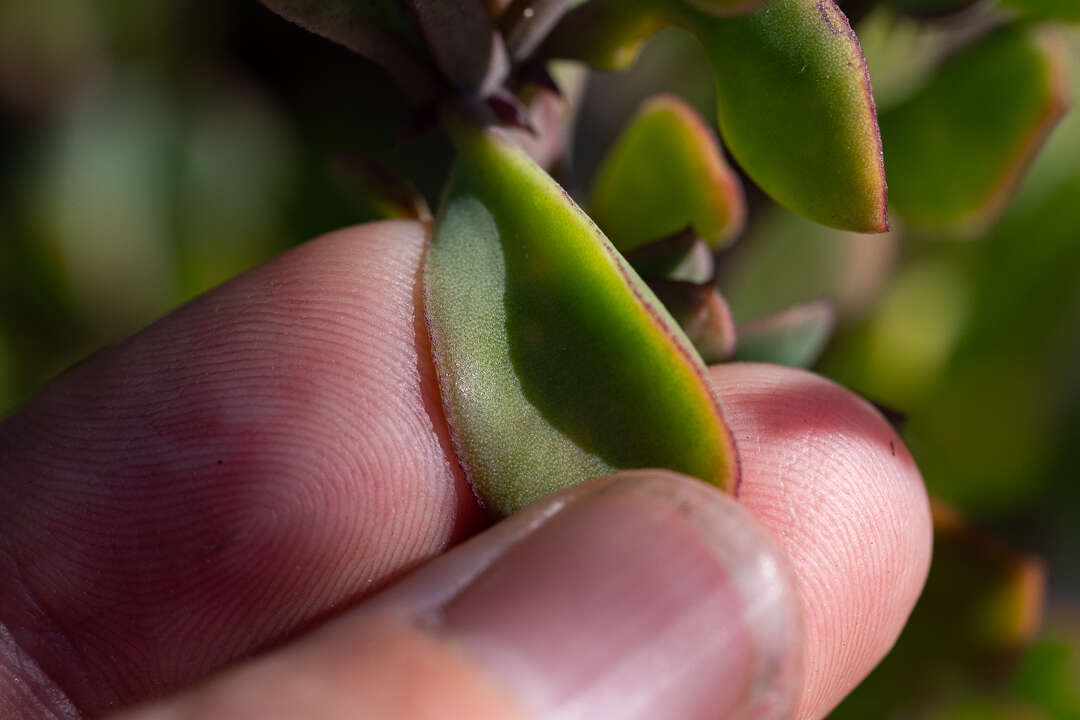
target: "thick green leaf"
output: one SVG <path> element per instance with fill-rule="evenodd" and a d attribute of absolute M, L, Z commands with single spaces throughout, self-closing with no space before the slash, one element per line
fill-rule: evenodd
<path fill-rule="evenodd" d="M 820 357 L 833 332 L 835 325 L 835 312 L 830 302 L 823 301 L 794 307 L 779 313 L 745 323 L 738 328 L 738 345 L 735 352 L 735 358 L 740 361 L 766 362 L 794 367 L 808 368 L 814 365 Z"/>
<path fill-rule="evenodd" d="M 942 64 L 922 89 L 903 103 L 882 113 L 881 120 L 894 210 L 910 225 L 950 234 L 975 235 L 993 222 L 1004 210 L 1028 166 L 1068 106 L 1064 50 L 1048 30 L 1017 24 L 999 29 L 959 51 Z"/>
<path fill-rule="evenodd" d="M 715 259 L 709 247 L 689 228 L 681 232 L 648 244 L 640 246 L 624 254 L 625 258 L 638 273 L 646 280 L 662 279 L 683 281 L 698 284 L 711 283 L 715 276 Z"/>
<path fill-rule="evenodd" d="M 686 23 L 701 39 L 716 68 L 719 123 L 726 146 L 751 177 L 780 204 L 824 225 L 861 232 L 887 231 L 887 195 L 880 140 L 869 75 L 858 41 L 845 16 L 831 0 L 775 0 L 746 18 L 723 20 L 698 16 L 686 17 Z"/>
<path fill-rule="evenodd" d="M 428 100 L 438 93 L 441 83 L 438 72 L 430 63 L 427 50 L 403 3 L 398 0 L 262 0 L 263 4 L 285 18 L 315 33 L 334 41 L 372 60 L 393 76 L 400 86 L 418 100 Z"/>
<path fill-rule="evenodd" d="M 736 346 L 736 327 L 727 303 L 711 281 L 702 283 L 666 280 L 650 281 L 650 286 L 682 328 L 706 363 L 713 364 L 730 360 Z"/>
<path fill-rule="evenodd" d="M 867 66 L 856 37 L 842 11 L 830 0 L 775 0 L 745 17 L 723 18 L 693 8 L 678 0 L 593 0 L 569 15 L 553 34 L 546 48 L 547 54 L 578 59 L 608 68 L 624 66 L 636 58 L 642 41 L 665 24 L 681 25 L 699 38 L 712 61 L 717 81 L 719 125 L 727 148 L 756 183 L 781 204 L 817 222 L 834 227 L 863 232 L 880 232 L 887 229 L 887 193 L 875 107 Z"/>
<path fill-rule="evenodd" d="M 676 233 L 689 226 L 712 247 L 716 248 L 729 243 L 742 228 L 745 217 L 745 203 L 741 182 L 725 161 L 712 132 L 684 101 L 674 96 L 660 96 L 647 101 L 632 119 L 609 153 L 597 174 L 591 194 L 590 214 L 621 251 L 625 252 Z"/>
<path fill-rule="evenodd" d="M 438 217 L 425 267 L 426 310 L 443 402 L 458 454 L 478 496 L 490 511 L 504 515 L 556 489 L 621 468 L 662 467 L 684 472 L 732 491 L 738 479 L 734 444 L 702 363 L 677 325 L 609 242 L 557 184 L 500 132 L 451 122 L 460 157 Z"/>

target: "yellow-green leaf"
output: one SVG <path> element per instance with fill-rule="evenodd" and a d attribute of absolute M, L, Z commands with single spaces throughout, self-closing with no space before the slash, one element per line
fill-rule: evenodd
<path fill-rule="evenodd" d="M 745 204 L 741 182 L 724 159 L 712 131 L 684 101 L 674 96 L 665 95 L 651 99 L 639 109 L 608 154 L 596 176 L 591 195 L 590 214 L 623 253 L 677 232 L 689 226 L 714 249 L 728 244 L 742 228 L 745 217 Z"/>

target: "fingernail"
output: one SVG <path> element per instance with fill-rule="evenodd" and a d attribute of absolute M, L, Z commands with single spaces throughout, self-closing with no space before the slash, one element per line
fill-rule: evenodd
<path fill-rule="evenodd" d="M 697 481 L 665 473 L 644 470 L 582 487 L 567 496 L 533 507 L 490 535 L 485 534 L 423 570 L 402 593 L 409 597 L 415 618 L 474 660 L 527 711 L 546 718 L 714 718 L 766 720 L 791 716 L 800 686 L 801 626 L 789 572 L 765 533 L 732 499 Z"/>

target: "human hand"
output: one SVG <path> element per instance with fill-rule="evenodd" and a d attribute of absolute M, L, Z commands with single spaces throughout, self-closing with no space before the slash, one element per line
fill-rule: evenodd
<path fill-rule="evenodd" d="M 875 665 L 895 640 L 923 584 L 931 550 L 926 494 L 913 461 L 889 425 L 865 401 L 810 373 L 763 365 L 724 365 L 711 371 L 740 449 L 743 479 L 737 502 L 696 481 L 657 471 L 637 471 L 584 483 L 489 529 L 454 459 L 430 362 L 418 285 L 425 230 L 416 223 L 396 222 L 353 228 L 313 241 L 203 297 L 71 370 L 0 425 L 0 717 L 91 717 L 179 692 L 130 718 L 441 717 L 823 717 Z"/>

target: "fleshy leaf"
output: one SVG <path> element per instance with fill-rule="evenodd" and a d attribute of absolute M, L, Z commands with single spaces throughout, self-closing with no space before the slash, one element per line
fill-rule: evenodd
<path fill-rule="evenodd" d="M 659 280 L 648 283 L 654 292 L 682 328 L 706 363 L 713 364 L 730 360 L 736 346 L 736 328 L 728 305 L 721 294 L 711 282 L 699 283 L 665 280 Z"/>
<path fill-rule="evenodd" d="M 861 316 L 886 288 L 895 268 L 899 251 L 898 233 L 865 235 L 827 228 L 780 208 L 772 208 L 757 216 L 750 232 L 728 264 L 722 266 L 719 281 L 739 323 L 780 312 L 794 305 L 802 305 L 818 299 L 827 299 L 832 302 L 839 316 L 846 319 Z"/>
<path fill-rule="evenodd" d="M 925 86 L 908 100 L 882 113 L 881 120 L 894 210 L 910 225 L 950 234 L 975 235 L 993 222 L 1006 207 L 1026 169 L 1068 106 L 1065 53 L 1049 30 L 1015 24 L 993 32 L 955 53 L 939 67 Z"/>
<path fill-rule="evenodd" d="M 628 251 L 691 226 L 698 235 L 714 248 L 727 244 L 742 228 L 745 217 L 745 202 L 741 184 L 736 174 L 725 161 L 712 131 L 684 101 L 674 96 L 661 96 L 649 100 L 639 109 L 608 154 L 596 176 L 591 195 L 590 214 L 621 251 Z"/>
<path fill-rule="evenodd" d="M 479 498 L 492 513 L 508 514 L 548 492 L 622 468 L 664 467 L 700 478 L 731 491 L 738 480 L 734 444 L 700 359 L 674 321 L 621 256 L 563 190 L 502 132 L 450 121 L 460 156 L 437 220 L 425 266 L 426 311 L 443 402 L 458 455 Z"/>
<path fill-rule="evenodd" d="M 738 344 L 735 354 L 736 360 L 745 361 L 765 362 L 793 367 L 808 368 L 814 365 L 820 357 L 833 332 L 835 325 L 835 312 L 831 304 L 825 300 L 794 307 L 779 313 L 745 323 L 738 328 Z"/>
<path fill-rule="evenodd" d="M 276 13 L 310 31 L 336 42 L 373 61 L 389 73 L 402 88 L 417 100 L 427 100 L 437 95 L 442 84 L 438 71 L 429 61 L 426 47 L 403 4 L 397 0 L 262 0 L 263 4 Z"/>
<path fill-rule="evenodd" d="M 726 146 L 754 181 L 780 204 L 824 225 L 861 232 L 881 232 L 888 229 L 886 190 L 880 138 L 869 75 L 859 43 L 845 16 L 831 0 L 774 0 L 759 11 L 744 18 L 726 20 L 696 16 L 686 20 L 702 41 L 717 71 L 718 120 Z"/>
<path fill-rule="evenodd" d="M 715 274 L 715 259 L 710 249 L 697 235 L 692 229 L 688 228 L 683 231 L 662 239 L 636 248 L 624 254 L 625 258 L 645 280 L 660 279 L 677 280 L 700 284 L 713 281 Z"/>
<path fill-rule="evenodd" d="M 682 25 L 702 42 L 714 67 L 718 97 L 718 120 L 725 146 L 756 183 L 781 204 L 817 222 L 837 228 L 862 232 L 887 231 L 887 192 L 876 113 L 867 66 L 858 41 L 847 20 L 832 0 L 774 0 L 747 17 L 720 18 L 674 0 L 593 0 L 567 16 L 545 47 L 548 53 L 611 67 L 623 66 L 636 58 L 642 41 L 665 24 Z"/>

